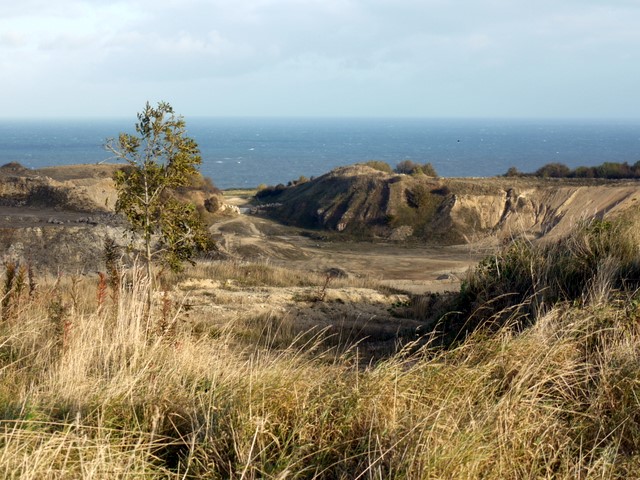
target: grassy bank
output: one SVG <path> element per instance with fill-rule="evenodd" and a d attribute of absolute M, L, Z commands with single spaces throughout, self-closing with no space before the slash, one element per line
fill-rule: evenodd
<path fill-rule="evenodd" d="M 542 307 L 517 309 L 505 304 L 486 318 L 501 318 L 492 329 L 474 328 L 464 341 L 449 349 L 407 346 L 402 352 L 363 369 L 355 347 L 338 354 L 314 334 L 298 336 L 283 348 L 280 342 L 253 342 L 232 323 L 217 329 L 193 328 L 215 319 L 199 317 L 157 292 L 151 313 L 145 311 L 148 283 L 133 270 L 115 291 L 90 279 L 43 280 L 31 293 L 27 285 L 4 298 L 0 331 L 0 476 L 7 478 L 343 478 L 635 478 L 640 470 L 640 300 L 630 282 L 616 283 L 615 279 L 633 275 L 633 270 L 613 268 L 617 251 L 590 249 L 598 257 L 587 290 L 593 294 L 578 297 L 562 296 L 565 287 Z M 509 258 L 530 277 L 538 257 L 505 255 L 494 260 L 501 273 L 486 275 L 485 289 L 468 279 L 464 298 L 472 312 L 492 303 L 491 290 L 502 299 L 510 289 L 502 260 Z M 258 284 L 273 281 L 286 285 L 285 272 L 256 267 L 227 265 L 197 272 L 202 276 L 248 277 Z M 601 230 L 593 238 L 625 239 L 621 231 Z M 294 285 L 315 285 L 323 279 L 291 276 Z M 551 288 L 537 281 L 526 298 Z M 625 251 L 621 259 L 638 259 L 637 250 Z M 558 243 L 554 259 L 567 250 Z M 476 280 L 489 268 L 486 263 L 477 273 Z"/>

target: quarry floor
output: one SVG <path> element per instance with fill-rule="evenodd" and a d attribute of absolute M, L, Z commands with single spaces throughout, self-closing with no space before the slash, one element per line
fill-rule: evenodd
<path fill-rule="evenodd" d="M 486 242 L 469 245 L 443 246 L 428 246 L 399 242 L 375 242 L 344 240 L 337 236 L 323 236 L 278 224 L 270 220 L 247 214 L 243 214 L 212 225 L 211 232 L 218 236 L 226 250 L 245 258 L 267 260 L 279 266 L 287 266 L 293 269 L 322 272 L 328 269 L 339 269 L 351 276 L 374 279 L 397 289 L 412 293 L 439 292 L 457 290 L 467 271 L 486 255 L 495 249 L 495 243 Z M 227 194 L 225 202 L 241 207 L 248 202 L 248 196 Z"/>

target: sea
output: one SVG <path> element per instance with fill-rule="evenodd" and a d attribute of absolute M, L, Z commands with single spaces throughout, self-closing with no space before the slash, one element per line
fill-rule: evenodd
<path fill-rule="evenodd" d="M 383 160 L 393 167 L 399 162 L 408 159 L 418 163 L 430 162 L 441 177 L 477 177 L 502 175 L 512 166 L 523 172 L 531 172 L 548 163 L 561 162 L 572 168 L 597 165 L 604 162 L 627 162 L 631 164 L 640 161 L 640 120 L 443 119 L 425 118 L 240 118 L 194 117 L 186 118 L 187 134 L 198 142 L 202 157 L 201 172 L 212 179 L 218 188 L 252 188 L 261 184 L 274 185 L 305 177 L 320 176 L 336 167 L 372 160 Z M 17 162 L 28 168 L 71 164 L 115 161 L 104 146 L 106 140 L 123 132 L 132 133 L 136 118 L 32 119 L 6 119 L 0 119 L 0 163 Z"/>

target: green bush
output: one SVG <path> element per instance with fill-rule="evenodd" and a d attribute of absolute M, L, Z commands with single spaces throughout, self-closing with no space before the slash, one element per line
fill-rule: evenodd
<path fill-rule="evenodd" d="M 533 173 L 520 173 L 516 167 L 510 167 L 504 175 L 506 177 L 529 176 L 548 178 L 592 178 L 615 179 L 635 179 L 640 178 L 640 161 L 631 166 L 626 162 L 622 163 L 612 162 L 605 162 L 601 165 L 592 167 L 580 166 L 572 170 L 562 163 L 550 163 L 543 166 Z"/>
<path fill-rule="evenodd" d="M 285 191 L 287 187 L 283 184 L 279 184 L 275 186 L 268 186 L 261 189 L 256 192 L 255 197 L 260 200 L 268 199 L 279 195 Z"/>
<path fill-rule="evenodd" d="M 403 160 L 397 164 L 396 169 L 395 167 L 395 172 L 401 174 L 413 174 L 420 170 L 421 170 L 421 165 L 410 160 Z"/>
<path fill-rule="evenodd" d="M 431 163 L 426 163 L 420 167 L 421 170 L 423 174 L 429 176 L 434 177 L 438 177 L 438 175 L 435 169 Z"/>
<path fill-rule="evenodd" d="M 519 177 L 524 175 L 517 169 L 518 168 L 511 166 L 504 175 L 506 177 Z"/>
<path fill-rule="evenodd" d="M 595 167 L 596 177 L 600 178 L 615 179 L 632 178 L 636 177 L 636 175 L 631 167 L 626 163 L 620 163 L 606 162 L 601 165 L 597 167 Z"/>
<path fill-rule="evenodd" d="M 393 173 L 392 169 L 389 164 L 383 161 L 375 160 L 371 160 L 363 163 L 361 164 L 364 165 L 379 171 L 386 173 Z"/>
<path fill-rule="evenodd" d="M 435 169 L 431 163 L 426 163 L 422 165 L 412 161 L 413 160 L 405 160 L 398 163 L 395 169 L 395 172 L 400 174 L 419 175 L 425 175 L 433 177 L 437 177 L 438 175 Z"/>
<path fill-rule="evenodd" d="M 388 220 L 389 225 L 393 228 L 404 226 L 410 226 L 413 230 L 416 237 L 423 238 L 427 236 L 428 232 L 428 226 L 445 197 L 449 194 L 449 190 L 446 186 L 436 189 L 431 189 L 426 185 L 418 183 L 410 189 L 406 190 L 405 195 L 406 202 L 398 206 L 394 215 L 390 216 Z"/>
<path fill-rule="evenodd" d="M 539 169 L 535 172 L 535 176 L 546 178 L 548 177 L 555 178 L 565 178 L 569 176 L 571 172 L 570 168 L 565 165 L 561 163 L 550 163 L 545 165 Z"/>

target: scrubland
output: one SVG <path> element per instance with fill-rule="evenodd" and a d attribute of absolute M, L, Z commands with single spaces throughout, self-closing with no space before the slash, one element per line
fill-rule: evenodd
<path fill-rule="evenodd" d="M 220 309 L 199 309 L 180 286 L 188 278 L 218 282 L 231 293 L 242 295 L 245 288 L 299 288 L 292 302 L 307 306 L 332 302 L 332 288 L 380 288 L 373 281 L 338 279 L 262 264 L 213 261 L 152 287 L 136 266 L 102 277 L 45 277 L 21 267 L 5 264 L 0 339 L 0 477 L 25 479 L 86 478 L 253 478 L 396 479 L 461 478 L 640 478 L 640 233 L 631 219 L 618 222 L 598 222 L 580 226 L 567 239 L 535 245 L 524 241 L 511 243 L 470 272 L 458 295 L 414 297 L 389 307 L 389 311 L 421 326 L 397 340 L 396 348 L 370 361 L 362 360 L 366 337 L 330 339 L 341 333 L 318 325 L 303 332 L 290 317 L 266 310 L 260 317 L 222 315 L 231 298 L 212 294 L 207 301 Z M 152 288 L 152 305 L 148 308 L 148 289 Z"/>

